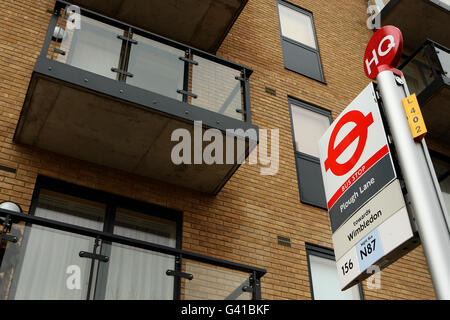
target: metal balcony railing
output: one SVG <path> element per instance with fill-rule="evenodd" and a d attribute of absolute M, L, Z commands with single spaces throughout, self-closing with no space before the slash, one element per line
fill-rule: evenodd
<path fill-rule="evenodd" d="M 0 257 L 0 299 L 26 299 L 32 288 L 38 288 L 40 298 L 65 299 L 133 299 L 137 297 L 141 299 L 183 299 L 190 300 L 201 299 L 205 300 L 238 299 L 242 300 L 261 299 L 260 278 L 267 272 L 262 269 L 206 256 L 154 243 L 139 240 L 33 215 L 12 212 L 4 209 L 0 209 L 0 251 L 5 250 Z M 77 271 L 82 278 L 79 288 L 70 288 L 77 284 L 71 280 Z M 55 257 L 55 252 L 60 253 L 61 261 L 41 262 L 50 256 Z M 135 273 L 141 284 L 121 286 L 130 279 L 136 279 Z M 25 252 L 31 244 L 33 253 Z M 127 291 L 129 287 L 134 288 L 133 292 Z M 128 261 L 126 257 L 135 258 Z M 43 274 L 47 279 L 42 279 Z M 73 264 L 66 266 L 69 262 Z"/>
<path fill-rule="evenodd" d="M 253 70 L 243 66 L 160 36 L 70 4 L 64 1 L 57 1 L 41 55 L 53 60 L 121 82 L 193 105 L 242 121 L 251 122 L 249 87 L 249 77 Z"/>
<path fill-rule="evenodd" d="M 442 82 L 442 77 L 450 77 L 450 50 L 447 48 L 431 40 L 428 40 L 421 46 L 398 67 L 404 74 L 411 92 L 419 96 L 428 88 L 436 82 Z"/>

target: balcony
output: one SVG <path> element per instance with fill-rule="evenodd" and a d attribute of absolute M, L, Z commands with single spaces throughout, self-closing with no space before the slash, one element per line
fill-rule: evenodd
<path fill-rule="evenodd" d="M 214 54 L 248 1 L 246 0 L 136 0 L 131 1 L 117 0 L 71 0 L 73 4 L 126 23 L 134 25 L 140 28 L 189 45 Z"/>
<path fill-rule="evenodd" d="M 420 46 L 426 39 L 430 38 L 447 47 L 450 47 L 450 32 L 443 32 L 450 27 L 449 23 L 450 19 L 450 2 L 441 0 L 416 0 L 413 5 L 411 1 L 403 0 L 371 0 L 369 3 L 376 6 L 380 16 L 381 26 L 389 25 L 393 25 L 399 28 L 403 34 L 405 50 L 410 53 L 416 48 Z"/>
<path fill-rule="evenodd" d="M 36 62 L 15 135 L 15 142 L 32 146 L 174 184 L 209 194 L 217 194 L 257 143 L 257 136 L 248 137 L 247 132 L 257 132 L 259 128 L 251 123 L 249 80 L 252 70 L 210 54 L 82 9 L 78 27 L 65 3 L 58 1 L 51 19 L 42 51 Z M 191 150 L 195 150 L 195 121 L 201 121 L 203 133 L 208 128 L 218 129 L 227 140 L 231 139 L 246 146 L 234 150 L 234 164 L 185 164 L 174 164 L 171 157 L 171 151 L 178 141 L 170 141 L 175 129 L 185 129 L 191 134 Z M 224 134 L 228 130 L 242 129 L 243 134 Z M 207 143 L 199 141 L 202 148 Z"/>
<path fill-rule="evenodd" d="M 450 150 L 450 132 L 449 128 L 450 110 L 450 50 L 443 46 L 431 40 L 427 40 L 423 45 L 419 47 L 416 51 L 399 66 L 405 76 L 411 93 L 416 93 L 418 98 L 428 131 L 427 138 L 427 142 L 431 149 L 437 148 L 439 150 Z"/>
<path fill-rule="evenodd" d="M 266 270 L 194 253 L 163 245 L 135 239 L 29 214 L 15 213 L 8 210 L 0 209 L 0 237 L 5 249 L 0 258 L 0 300 L 56 299 L 61 300 L 119 300 L 123 299 L 166 300 L 176 299 L 191 300 L 254 300 L 261 299 L 260 279 L 264 276 Z"/>

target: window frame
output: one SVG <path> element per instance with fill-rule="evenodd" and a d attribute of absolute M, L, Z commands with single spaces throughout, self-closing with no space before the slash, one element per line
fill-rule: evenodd
<path fill-rule="evenodd" d="M 306 258 L 307 260 L 308 272 L 310 287 L 311 299 L 315 301 L 314 294 L 314 290 L 313 286 L 311 269 L 311 265 L 309 257 L 311 255 L 322 258 L 334 261 L 336 263 L 334 252 L 332 249 L 327 248 L 307 243 L 305 243 Z M 364 300 L 364 297 L 361 283 L 357 284 L 360 297 L 360 300 Z"/>
<path fill-rule="evenodd" d="M 326 203 L 320 203 L 304 199 L 304 193 L 303 189 L 300 184 L 299 176 L 301 175 L 301 171 L 298 165 L 297 157 L 310 162 L 315 163 L 320 166 L 320 159 L 314 156 L 297 150 L 296 148 L 295 133 L 295 129 L 293 116 L 292 111 L 292 105 L 301 108 L 317 113 L 324 116 L 328 117 L 330 124 L 333 122 L 332 113 L 328 110 L 306 102 L 295 98 L 288 95 L 288 103 L 290 115 L 292 140 L 294 153 L 297 176 L 297 180 L 300 197 L 300 202 L 327 210 L 328 208 Z"/>
<path fill-rule="evenodd" d="M 284 0 L 276 0 L 276 6 L 278 18 L 278 25 L 279 27 L 280 41 L 283 48 L 283 41 L 284 41 L 308 51 L 315 53 L 319 61 L 318 65 L 320 73 L 320 79 L 315 78 L 304 74 L 300 72 L 286 67 L 285 62 L 285 53 L 282 49 L 284 68 L 313 80 L 317 81 L 321 83 L 326 84 L 322 63 L 315 25 L 314 20 L 313 13 L 310 11 L 295 5 L 291 3 Z M 310 19 L 316 48 L 311 47 L 307 45 L 293 39 L 287 37 L 282 34 L 281 22 L 281 18 L 279 10 L 279 5 L 283 5 L 289 8 L 302 14 L 307 15 Z"/>
<path fill-rule="evenodd" d="M 182 212 L 157 205 L 148 203 L 103 191 L 93 189 L 79 185 L 56 179 L 45 176 L 39 175 L 36 180 L 35 187 L 32 196 L 29 212 L 30 216 L 35 214 L 41 189 L 48 190 L 75 197 L 104 204 L 105 208 L 102 232 L 113 233 L 115 224 L 115 213 L 117 209 L 122 209 L 134 211 L 143 215 L 147 215 L 172 222 L 176 224 L 175 237 L 175 249 L 181 249 L 182 245 L 182 234 L 183 216 Z M 181 280 L 179 277 L 174 279 L 173 292 L 173 300 L 179 300 L 181 296 Z M 26 229 L 24 236 L 24 248 L 29 238 L 28 233 L 31 229 Z M 26 250 L 22 250 L 20 259 L 21 263 Z M 174 271 L 177 267 L 177 259 L 174 259 Z M 32 226 L 29 222 L 25 226 Z M 182 263 L 181 258 L 179 263 Z"/>

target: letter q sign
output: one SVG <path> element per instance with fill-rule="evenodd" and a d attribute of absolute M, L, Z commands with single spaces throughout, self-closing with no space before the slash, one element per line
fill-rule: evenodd
<path fill-rule="evenodd" d="M 401 31 L 397 28 L 393 26 L 384 26 L 373 34 L 367 45 L 364 56 L 364 70 L 367 77 L 374 80 L 380 71 L 389 70 L 395 69 L 401 57 L 403 48 L 403 40 Z"/>

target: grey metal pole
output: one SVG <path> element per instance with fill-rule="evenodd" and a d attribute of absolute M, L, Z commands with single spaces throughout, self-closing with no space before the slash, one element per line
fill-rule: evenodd
<path fill-rule="evenodd" d="M 404 78 L 397 77 L 392 71 L 381 71 L 377 77 L 378 87 L 383 103 L 386 117 L 397 152 L 399 163 L 414 212 L 423 248 L 437 298 L 450 300 L 450 236 L 439 199 L 438 192 L 430 174 L 425 154 L 421 144 L 414 141 L 411 134 L 410 129 L 401 101 L 409 92 Z"/>

